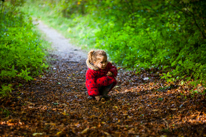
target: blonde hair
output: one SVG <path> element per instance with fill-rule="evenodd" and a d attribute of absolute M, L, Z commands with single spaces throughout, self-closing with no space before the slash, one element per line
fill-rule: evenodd
<path fill-rule="evenodd" d="M 96 57 L 101 56 L 107 57 L 107 55 L 105 51 L 103 50 L 91 50 L 88 54 L 88 60 L 93 63 L 94 62 L 96 62 L 98 58 Z"/>

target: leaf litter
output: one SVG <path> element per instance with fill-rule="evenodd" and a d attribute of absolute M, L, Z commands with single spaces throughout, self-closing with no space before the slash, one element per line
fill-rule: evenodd
<path fill-rule="evenodd" d="M 205 95 L 201 94 L 191 94 L 189 90 L 193 89 L 187 84 L 169 84 L 159 78 L 160 71 L 158 73 L 147 71 L 143 71 L 137 75 L 134 71 L 127 71 L 120 67 L 118 68 L 119 72 L 117 77 L 118 85 L 108 94 L 112 97 L 109 101 L 104 100 L 100 101 L 87 99 L 85 84 L 85 75 L 87 68 L 84 59 L 79 62 L 76 62 L 53 55 L 51 55 L 54 59 L 50 61 L 51 67 L 43 74 L 30 82 L 14 81 L 12 87 L 16 87 L 9 98 L 0 98 L 0 107 L 2 111 L 0 111 L 0 135 L 7 136 L 93 136 L 112 136 L 116 137 L 125 136 L 185 136 L 206 136 L 206 104 Z M 205 91 L 205 88 L 199 85 L 199 92 Z M 21 82 L 22 86 L 18 87 Z"/>

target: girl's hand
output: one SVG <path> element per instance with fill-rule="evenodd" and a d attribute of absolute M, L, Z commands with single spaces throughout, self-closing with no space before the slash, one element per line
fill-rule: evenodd
<path fill-rule="evenodd" d="M 105 75 L 109 76 L 112 76 L 114 74 L 112 72 L 108 71 L 109 72 Z"/>

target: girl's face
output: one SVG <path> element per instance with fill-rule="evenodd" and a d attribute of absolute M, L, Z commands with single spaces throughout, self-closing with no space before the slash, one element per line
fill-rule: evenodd
<path fill-rule="evenodd" d="M 107 65 L 108 61 L 107 63 L 107 57 L 103 56 L 99 56 L 98 55 L 97 60 L 98 61 L 94 62 L 94 66 L 99 68 L 100 69 L 105 69 Z"/>

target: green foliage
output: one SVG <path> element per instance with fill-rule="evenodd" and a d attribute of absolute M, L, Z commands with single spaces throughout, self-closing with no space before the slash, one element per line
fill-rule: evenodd
<path fill-rule="evenodd" d="M 26 14 L 22 12 L 20 7 L 24 2 L 23 0 L 19 0 L 14 2 L 15 1 L 1 3 L 0 22 L 0 59 L 1 57 L 0 64 L 0 76 L 1 84 L 3 84 L 3 81 L 10 81 L 15 78 L 21 78 L 27 81 L 33 79 L 32 76 L 39 74 L 43 69 L 47 67 L 44 63 L 44 58 L 47 53 L 43 50 L 46 48 L 41 39 L 39 35 L 34 28 L 31 17 Z M 1 95 L 5 95 L 9 92 L 11 92 L 11 86 L 10 84 L 7 86 L 2 86 Z"/>
<path fill-rule="evenodd" d="M 86 42 L 90 41 L 89 44 L 98 48 L 107 50 L 111 59 L 116 63 L 128 68 L 139 69 L 148 69 L 152 67 L 160 69 L 164 72 L 162 78 L 166 79 L 169 82 L 173 82 L 179 80 L 187 81 L 192 80 L 191 84 L 196 85 L 200 83 L 205 86 L 206 82 L 206 32 L 205 20 L 206 12 L 204 9 L 206 2 L 198 0 L 197 1 L 187 0 L 178 1 L 172 0 L 171 1 L 165 0 L 160 1 L 156 0 L 152 1 L 116 0 L 111 1 L 107 0 L 103 1 L 93 0 L 88 1 L 84 0 L 59 0 L 57 1 L 47 0 L 40 1 L 35 1 L 35 3 L 41 3 L 42 6 L 38 9 L 48 10 L 52 10 L 57 16 L 66 17 L 76 23 L 76 15 L 80 16 L 83 15 L 90 18 L 90 20 L 86 20 L 78 21 L 77 24 L 84 22 L 85 25 L 83 25 L 76 30 L 80 33 L 75 37 L 80 37 Z M 93 29 L 92 33 L 87 31 L 81 31 L 88 27 Z M 69 31 L 75 32 L 71 29 L 79 25 L 72 26 L 69 26 Z M 66 29 L 68 25 L 64 25 Z M 43 6 L 48 8 L 43 8 Z"/>
<path fill-rule="evenodd" d="M 2 97 L 6 96 L 9 96 L 9 94 L 13 89 L 12 88 L 12 84 L 5 85 L 5 84 L 1 86 L 3 88 L 1 89 L 0 90 L 0 96 L 4 96 Z"/>
<path fill-rule="evenodd" d="M 8 110 L 4 108 L 5 109 L 0 108 L 0 113 L 1 111 L 4 116 L 5 114 L 5 117 L 9 116 L 11 112 Z"/>

